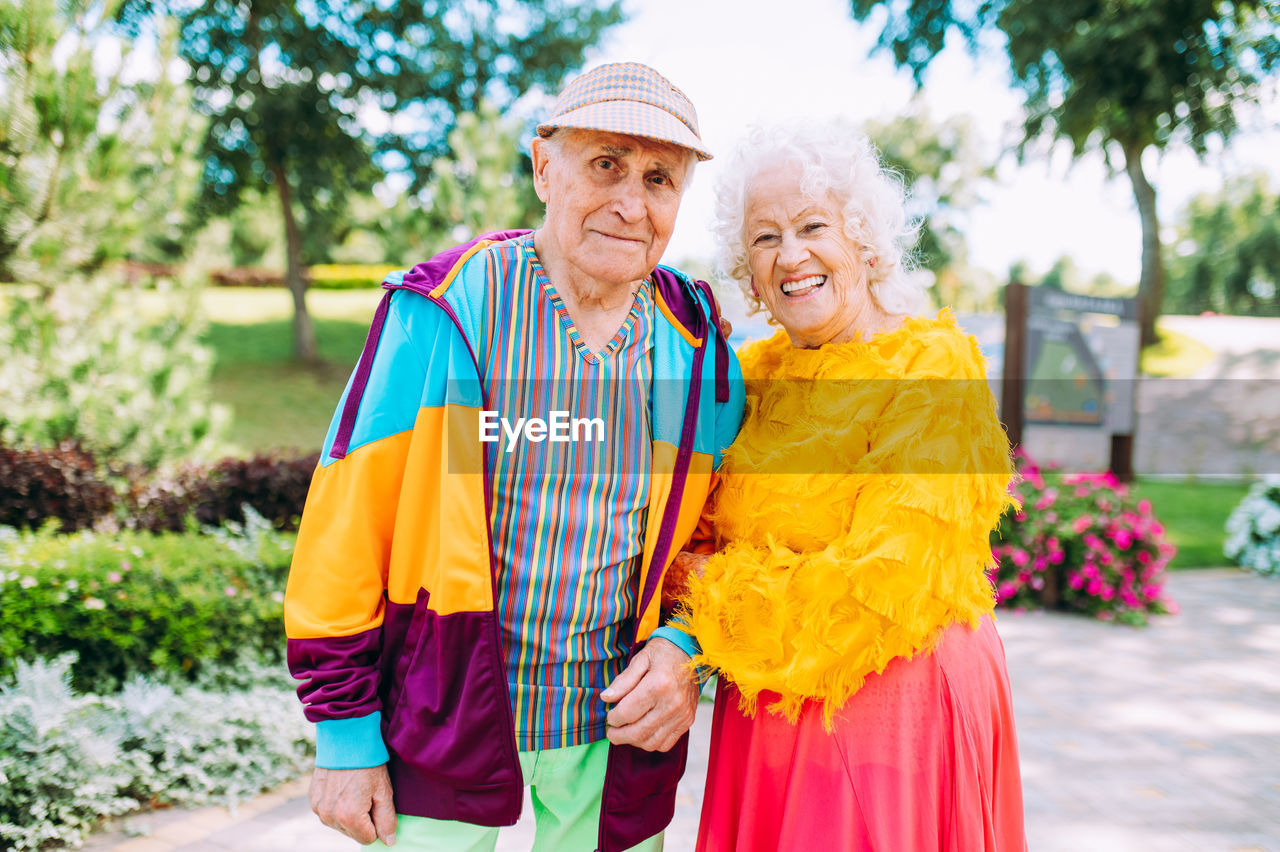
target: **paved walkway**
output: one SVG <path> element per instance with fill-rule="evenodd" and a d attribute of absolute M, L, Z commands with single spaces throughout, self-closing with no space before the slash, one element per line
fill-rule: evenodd
<path fill-rule="evenodd" d="M 1002 614 L 999 625 L 1006 647 L 1018 721 L 1030 848 L 1034 852 L 1280 852 L 1280 582 L 1225 569 L 1177 573 L 1169 586 L 1182 611 L 1141 631 L 1059 614 Z M 243 806 L 235 817 L 218 808 L 139 817 L 154 824 L 151 836 L 127 839 L 120 835 L 100 835 L 87 847 L 97 852 L 213 852 L 219 850 L 305 850 L 309 852 L 355 852 L 357 845 L 320 825 L 308 809 L 303 781 Z M 709 733 L 710 705 L 702 705 L 695 728 L 693 751 L 666 846 L 672 852 L 692 850 Z M 532 828 L 524 822 L 503 836 L 500 850 L 528 850 Z"/>

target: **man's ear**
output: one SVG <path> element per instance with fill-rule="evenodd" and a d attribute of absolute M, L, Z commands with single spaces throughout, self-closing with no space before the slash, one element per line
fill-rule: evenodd
<path fill-rule="evenodd" d="M 531 144 L 531 156 L 533 167 L 534 188 L 538 197 L 544 204 L 548 203 L 550 193 L 548 169 L 553 157 L 552 144 L 542 137 L 535 137 Z"/>

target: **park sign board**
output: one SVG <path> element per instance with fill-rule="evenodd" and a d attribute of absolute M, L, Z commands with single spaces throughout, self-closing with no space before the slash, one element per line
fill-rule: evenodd
<path fill-rule="evenodd" d="M 1099 429 L 1110 435 L 1132 435 L 1134 427 L 1135 394 L 1140 348 L 1140 333 L 1136 299 L 1091 297 L 1044 287 L 1031 287 L 1027 292 L 1026 331 L 1024 365 L 1024 417 L 1027 424 L 1072 425 Z"/>

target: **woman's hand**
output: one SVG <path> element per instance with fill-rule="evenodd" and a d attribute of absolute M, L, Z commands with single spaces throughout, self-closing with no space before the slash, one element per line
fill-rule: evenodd
<path fill-rule="evenodd" d="M 675 557 L 665 575 L 662 591 L 661 605 L 663 609 L 671 609 L 687 589 L 688 583 L 692 576 L 703 576 L 705 565 L 711 554 L 699 553 L 682 550 Z"/>

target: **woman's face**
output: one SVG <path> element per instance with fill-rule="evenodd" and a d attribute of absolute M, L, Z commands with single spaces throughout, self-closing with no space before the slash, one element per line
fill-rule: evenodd
<path fill-rule="evenodd" d="M 844 342 L 858 337 L 879 312 L 869 292 L 866 264 L 858 248 L 844 233 L 844 219 L 838 199 L 830 192 L 815 200 L 800 192 L 801 168 L 783 165 L 763 172 L 751 180 L 746 197 L 745 238 L 754 286 L 762 302 L 788 334 L 794 347 L 815 348 L 829 342 Z"/>

